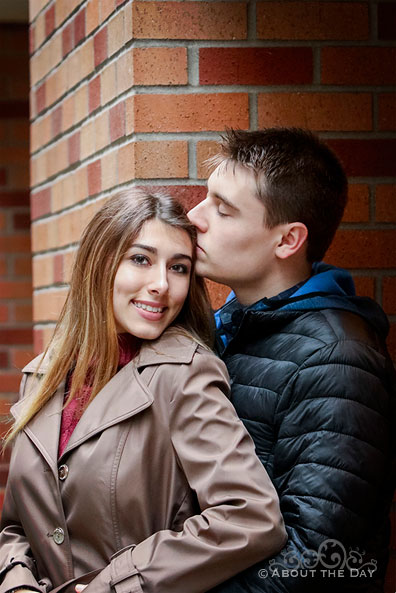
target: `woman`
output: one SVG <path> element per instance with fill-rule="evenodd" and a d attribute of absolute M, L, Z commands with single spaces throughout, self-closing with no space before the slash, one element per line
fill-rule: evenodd
<path fill-rule="evenodd" d="M 205 591 L 267 555 L 273 554 L 284 544 L 285 534 L 275 491 L 256 456 L 251 441 L 227 399 L 228 387 L 225 365 L 210 352 L 211 329 L 209 308 L 202 281 L 193 274 L 195 235 L 181 207 L 169 197 L 131 190 L 110 199 L 87 226 L 78 251 L 67 300 L 48 351 L 25 367 L 20 400 L 11 410 L 15 420 L 6 442 L 15 440 L 4 506 L 0 539 L 0 593 L 16 590 L 73 592 L 86 583 L 85 593 L 135 592 L 154 593 L 192 593 Z"/>

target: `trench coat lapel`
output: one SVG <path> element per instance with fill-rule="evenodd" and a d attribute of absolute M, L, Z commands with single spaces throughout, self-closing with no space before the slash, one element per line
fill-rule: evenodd
<path fill-rule="evenodd" d="M 95 397 L 83 414 L 72 434 L 64 452 L 66 454 L 94 435 L 113 425 L 123 421 L 139 413 L 151 405 L 154 397 L 138 375 L 134 360 L 120 370 Z"/>
<path fill-rule="evenodd" d="M 173 364 L 190 363 L 198 345 L 193 341 L 189 342 L 187 347 L 185 339 L 183 341 L 169 329 L 156 341 L 144 342 L 138 355 L 115 375 L 96 396 L 82 416 L 72 434 L 63 454 L 64 455 L 94 435 L 113 425 L 123 421 L 139 413 L 153 404 L 154 396 L 147 385 L 147 377 L 140 372 L 145 368 L 155 365 L 168 363 Z"/>
<path fill-rule="evenodd" d="M 66 454 L 94 435 L 113 425 L 123 421 L 139 413 L 149 407 L 153 402 L 154 397 L 140 372 L 146 367 L 166 363 L 175 364 L 190 363 L 197 346 L 196 342 L 190 341 L 187 346 L 185 340 L 181 340 L 171 331 L 166 331 L 159 340 L 144 343 L 137 357 L 120 370 L 105 386 L 96 396 L 82 416 L 73 432 L 62 456 Z M 25 431 L 55 472 L 57 467 L 60 426 L 64 396 L 65 382 L 62 382 L 54 395 L 37 415 L 25 426 Z M 42 356 L 38 356 L 23 369 L 23 373 L 34 373 Z M 25 403 L 25 398 L 12 407 L 11 411 L 15 418 L 20 416 L 21 410 Z M 40 373 L 45 373 L 48 365 L 45 359 L 40 366 Z"/>
<path fill-rule="evenodd" d="M 56 472 L 61 416 L 64 398 L 65 380 L 59 386 L 55 393 L 45 405 L 42 409 L 29 423 L 24 429 L 24 431 L 34 443 L 52 469 Z M 28 401 L 24 399 L 17 402 L 11 409 L 12 415 L 16 418 L 20 418 L 24 405 Z M 35 378 L 34 382 L 38 381 Z"/>

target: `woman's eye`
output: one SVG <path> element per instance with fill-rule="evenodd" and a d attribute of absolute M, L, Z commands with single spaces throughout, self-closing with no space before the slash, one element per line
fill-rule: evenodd
<path fill-rule="evenodd" d="M 132 256 L 131 255 L 130 259 L 134 264 L 141 265 L 145 265 L 149 264 L 149 261 L 146 255 L 136 254 Z"/>
<path fill-rule="evenodd" d="M 189 267 L 183 264 L 175 264 L 171 266 L 171 270 L 175 271 L 177 273 L 181 274 L 185 274 L 189 273 Z"/>

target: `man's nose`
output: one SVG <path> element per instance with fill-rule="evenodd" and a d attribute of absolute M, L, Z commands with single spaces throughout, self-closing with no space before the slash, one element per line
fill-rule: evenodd
<path fill-rule="evenodd" d="M 204 204 L 205 200 L 197 205 L 188 212 L 187 215 L 191 223 L 201 232 L 206 232 L 208 227 L 205 214 L 204 213 Z"/>

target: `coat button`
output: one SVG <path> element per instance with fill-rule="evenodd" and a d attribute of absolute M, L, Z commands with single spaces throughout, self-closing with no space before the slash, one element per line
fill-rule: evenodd
<path fill-rule="evenodd" d="M 63 481 L 67 478 L 69 471 L 69 469 L 67 465 L 66 464 L 62 464 L 58 469 L 58 474 L 59 480 Z"/>
<path fill-rule="evenodd" d="M 53 534 L 53 539 L 56 544 L 61 545 L 64 541 L 65 538 L 64 531 L 62 528 L 58 527 L 54 529 Z"/>

